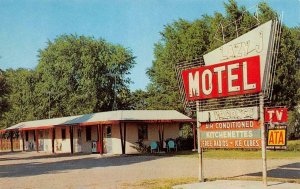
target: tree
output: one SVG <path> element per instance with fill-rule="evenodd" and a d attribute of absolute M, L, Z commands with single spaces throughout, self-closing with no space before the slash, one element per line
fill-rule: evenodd
<path fill-rule="evenodd" d="M 32 82 L 33 74 L 34 74 L 33 70 L 23 69 L 21 68 L 16 70 L 10 69 L 6 70 L 5 74 L 6 78 L 6 82 L 10 87 L 10 93 L 7 97 L 7 102 L 10 107 L 9 111 L 5 112 L 0 122 L 2 127 L 7 127 L 22 121 L 29 120 L 34 120 L 35 118 L 34 112 L 35 104 L 35 99 L 32 92 L 34 87 Z"/>
<path fill-rule="evenodd" d="M 164 32 L 161 33 L 162 37 L 161 41 L 156 44 L 155 43 L 154 54 L 155 59 L 151 68 L 147 69 L 147 73 L 151 82 L 147 89 L 149 93 L 148 104 L 148 108 L 159 109 L 175 109 L 183 111 L 181 100 L 179 96 L 175 70 L 176 63 L 187 60 L 191 60 L 199 57 L 208 49 L 209 45 L 208 24 L 203 20 L 196 20 L 193 24 L 181 19 L 180 20 L 170 25 L 166 25 Z"/>
<path fill-rule="evenodd" d="M 116 76 L 116 87 L 118 106 L 119 109 L 123 109 L 126 103 L 120 99 L 129 94 L 128 85 L 131 81 L 127 76 L 134 63 L 134 58 L 130 50 L 124 48 L 119 45 L 113 45 L 102 39 L 96 40 L 94 38 L 74 35 L 62 35 L 54 40 L 54 42 L 49 41 L 47 47 L 39 52 L 39 63 L 36 69 L 36 73 L 37 81 L 35 85 L 35 93 L 38 98 L 38 105 L 36 109 L 39 118 L 44 118 L 48 116 L 50 106 L 50 117 L 57 117 L 82 114 L 90 113 L 94 112 L 111 110 L 114 98 L 114 80 Z"/>
<path fill-rule="evenodd" d="M 5 77 L 4 71 L 0 70 L 0 119 L 2 119 L 3 114 L 7 111 L 9 110 L 8 96 L 10 92 L 10 86 L 9 86 Z"/>
<path fill-rule="evenodd" d="M 289 111 L 288 118 L 288 126 L 287 131 L 288 139 L 292 139 L 291 140 L 295 139 L 299 139 L 300 137 L 300 107 L 298 106 L 299 107 L 292 111 Z"/>
<path fill-rule="evenodd" d="M 295 49 L 296 57 L 296 73 L 295 78 L 296 82 L 296 86 L 300 86 L 300 24 L 299 26 L 292 28 L 291 29 L 291 35 L 293 39 L 295 41 L 296 51 Z M 298 87 L 297 92 L 297 98 L 295 98 L 299 101 L 297 103 L 299 107 L 300 105 L 300 87 Z"/>
<path fill-rule="evenodd" d="M 142 90 L 137 90 L 133 92 L 132 92 L 130 96 L 128 101 L 130 105 L 129 104 L 129 109 L 140 110 L 144 110 L 148 105 L 147 106 L 147 101 L 146 101 L 148 98 L 149 93 Z"/>

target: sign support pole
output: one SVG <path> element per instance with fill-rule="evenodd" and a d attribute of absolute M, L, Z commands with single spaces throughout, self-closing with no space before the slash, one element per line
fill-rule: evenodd
<path fill-rule="evenodd" d="M 198 120 L 197 118 L 197 141 L 198 145 L 197 143 L 199 158 L 199 172 L 198 179 L 200 182 L 204 182 L 203 169 L 203 151 L 200 144 L 200 138 L 201 140 L 200 132 L 200 128 L 201 124 Z M 198 117 L 199 107 L 199 101 L 196 101 L 196 113 Z"/>
<path fill-rule="evenodd" d="M 264 95 L 262 94 L 260 94 L 260 101 L 259 99 L 260 105 L 260 113 L 261 131 L 261 138 L 262 148 L 262 177 L 264 186 L 267 186 L 267 167 L 266 150 L 266 140 L 264 118 Z"/>

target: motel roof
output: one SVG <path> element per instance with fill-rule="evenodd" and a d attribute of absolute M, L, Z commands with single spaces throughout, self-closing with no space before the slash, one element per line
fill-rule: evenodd
<path fill-rule="evenodd" d="M 193 120 L 187 116 L 177 111 L 173 110 L 120 110 L 114 111 L 103 112 L 73 116 L 57 118 L 49 119 L 38 120 L 23 122 L 19 123 L 8 128 L 5 130 L 22 130 L 43 129 L 50 128 L 54 127 L 76 125 L 85 126 L 99 124 L 110 124 L 124 122 L 137 122 L 156 123 L 179 122 L 192 122 Z"/>

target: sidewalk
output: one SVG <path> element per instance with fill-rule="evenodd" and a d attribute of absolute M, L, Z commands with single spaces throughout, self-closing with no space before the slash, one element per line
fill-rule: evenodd
<path fill-rule="evenodd" d="M 220 180 L 216 181 L 198 183 L 188 184 L 174 186 L 173 189 L 200 189 L 198 188 L 205 189 L 293 189 L 300 188 L 300 184 L 291 183 L 273 182 L 268 182 L 268 186 L 267 187 L 263 186 L 263 185 L 262 181 L 255 181 L 227 180 Z"/>

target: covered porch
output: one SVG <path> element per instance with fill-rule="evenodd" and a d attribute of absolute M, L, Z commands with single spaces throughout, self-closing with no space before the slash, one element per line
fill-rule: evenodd
<path fill-rule="evenodd" d="M 59 118 L 23 122 L 6 129 L 5 132 L 18 132 L 20 137 L 20 150 L 25 151 L 42 151 L 56 153 L 78 153 L 76 152 L 98 153 L 102 154 L 107 153 L 116 154 L 137 153 L 135 146 L 141 138 L 146 145 L 150 145 L 151 141 L 158 141 L 160 146 L 163 148 L 163 143 L 165 139 L 171 138 L 176 139 L 179 135 L 180 124 L 187 123 L 192 124 L 195 138 L 195 127 L 194 120 L 176 111 L 168 110 L 121 110 L 119 111 L 114 111 Z M 197 147 L 194 139 L 194 149 Z"/>

